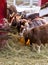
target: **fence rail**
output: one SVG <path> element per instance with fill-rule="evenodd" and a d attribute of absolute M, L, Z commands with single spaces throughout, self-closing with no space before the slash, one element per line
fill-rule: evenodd
<path fill-rule="evenodd" d="M 13 2 L 7 1 L 7 5 L 11 5 L 15 3 Z"/>

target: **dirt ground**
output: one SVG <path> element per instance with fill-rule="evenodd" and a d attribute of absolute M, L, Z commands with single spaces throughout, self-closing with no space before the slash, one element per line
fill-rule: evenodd
<path fill-rule="evenodd" d="M 48 47 L 46 48 L 42 47 L 41 49 L 41 53 L 40 54 L 30 49 L 30 46 L 26 46 L 22 45 L 21 44 L 19 41 L 18 36 L 14 35 L 16 36 L 13 36 L 13 38 L 8 40 L 7 43 L 8 43 L 4 49 L 2 50 L 0 50 L 0 65 L 48 65 Z"/>

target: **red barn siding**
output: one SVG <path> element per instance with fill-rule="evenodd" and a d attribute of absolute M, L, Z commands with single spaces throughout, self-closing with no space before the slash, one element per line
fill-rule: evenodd
<path fill-rule="evenodd" d="M 48 0 L 41 0 L 41 6 L 43 6 L 47 1 L 48 3 Z"/>

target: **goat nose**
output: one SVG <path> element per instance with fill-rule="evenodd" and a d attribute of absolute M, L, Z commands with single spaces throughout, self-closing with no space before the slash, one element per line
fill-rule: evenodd
<path fill-rule="evenodd" d="M 23 37 L 23 33 L 19 33 L 20 37 Z"/>

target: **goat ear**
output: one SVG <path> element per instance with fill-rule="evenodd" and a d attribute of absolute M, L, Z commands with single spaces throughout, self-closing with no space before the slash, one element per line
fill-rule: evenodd
<path fill-rule="evenodd" d="M 35 30 L 34 31 L 34 27 L 31 31 L 33 34 Z"/>
<path fill-rule="evenodd" d="M 33 28 L 32 30 L 32 34 L 36 34 L 37 32 L 36 28 Z"/>
<path fill-rule="evenodd" d="M 32 30 L 34 34 L 34 29 L 32 29 Z"/>

